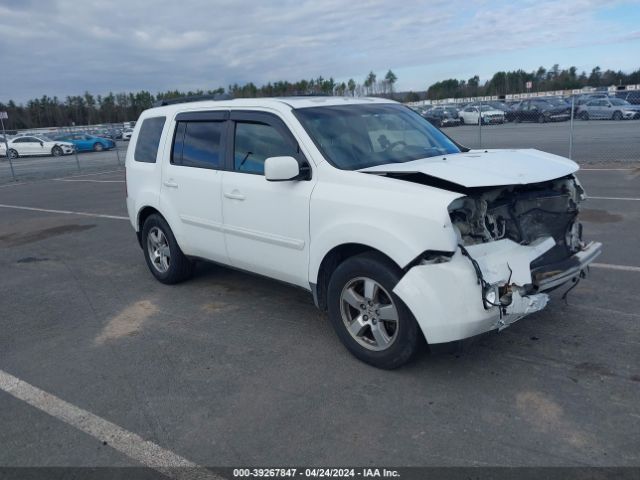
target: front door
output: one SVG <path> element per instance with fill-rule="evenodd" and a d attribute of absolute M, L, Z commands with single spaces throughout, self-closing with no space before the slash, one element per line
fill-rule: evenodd
<path fill-rule="evenodd" d="M 228 159 L 228 170 L 223 173 L 223 215 L 226 242 L 230 265 L 308 288 L 309 236 L 309 204 L 315 180 L 297 180 L 278 182 L 267 181 L 264 176 L 264 163 L 266 158 L 276 156 L 293 156 L 301 163 L 307 162 L 300 150 L 297 142 L 282 120 L 276 115 L 265 113 L 231 111 L 232 129 L 230 133 L 232 158 Z"/>

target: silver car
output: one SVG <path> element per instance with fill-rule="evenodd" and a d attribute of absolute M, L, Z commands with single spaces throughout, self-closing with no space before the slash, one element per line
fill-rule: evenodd
<path fill-rule="evenodd" d="M 633 105 L 624 100 L 616 98 L 598 98 L 590 101 L 579 107 L 577 114 L 578 118 L 585 120 L 594 119 L 611 119 L 615 120 L 630 119 L 640 119 L 640 105 Z"/>

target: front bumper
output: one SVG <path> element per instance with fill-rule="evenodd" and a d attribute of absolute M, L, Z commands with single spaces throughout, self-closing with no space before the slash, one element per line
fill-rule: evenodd
<path fill-rule="evenodd" d="M 601 243 L 591 243 L 567 260 L 569 266 L 566 270 L 547 272 L 543 279 L 535 276 L 541 272 L 531 272 L 530 263 L 555 245 L 554 240 L 549 237 L 529 245 L 520 245 L 510 240 L 501 240 L 467 247 L 467 251 L 478 263 L 485 281 L 489 284 L 511 285 L 515 287 L 512 302 L 508 307 L 484 306 L 482 289 L 471 261 L 458 250 L 448 262 L 418 265 L 411 268 L 394 288 L 394 293 L 399 296 L 412 312 L 430 344 L 444 343 L 463 339 L 489 331 L 503 328 L 531 313 L 546 307 L 548 296 L 544 292 L 578 277 L 601 252 Z M 518 287 L 526 287 L 536 293 L 526 295 L 518 294 Z"/>
<path fill-rule="evenodd" d="M 64 155 L 66 155 L 73 154 L 75 151 L 75 147 L 66 145 L 60 145 L 60 149 L 61 148 Z"/>

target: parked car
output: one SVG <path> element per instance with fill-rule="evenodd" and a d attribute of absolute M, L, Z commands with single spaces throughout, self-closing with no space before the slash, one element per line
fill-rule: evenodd
<path fill-rule="evenodd" d="M 592 100 L 585 104 L 580 106 L 577 113 L 577 117 L 583 120 L 598 119 L 610 119 L 614 120 L 631 119 L 640 119 L 640 105 L 634 105 L 622 99 L 610 98 L 604 98 Z"/>
<path fill-rule="evenodd" d="M 95 151 L 97 152 L 111 149 L 115 147 L 115 142 L 109 139 L 102 137 L 85 134 L 67 134 L 56 137 L 56 139 L 72 143 L 75 147 L 77 151 Z"/>
<path fill-rule="evenodd" d="M 488 105 L 476 106 L 470 105 L 459 111 L 458 114 L 462 124 L 479 124 L 479 119 L 482 118 L 482 124 L 501 124 L 505 122 L 505 113 Z"/>
<path fill-rule="evenodd" d="M 381 368 L 399 367 L 421 350 L 423 343 L 440 344 L 507 327 L 524 316 L 543 309 L 549 300 L 548 291 L 580 278 L 601 250 L 601 243 L 584 243 L 577 213 L 585 192 L 575 177 L 578 165 L 570 160 L 535 150 L 473 150 L 462 148 L 412 110 L 388 99 L 307 98 L 228 100 L 170 104 L 143 111 L 126 156 L 127 210 L 150 272 L 160 283 L 174 284 L 192 276 L 195 260 L 209 260 L 290 283 L 310 292 L 317 306 L 325 311 L 340 340 L 357 358 Z"/>
<path fill-rule="evenodd" d="M 129 141 L 130 140 L 133 133 L 133 129 L 131 128 L 127 128 L 123 130 L 122 135 L 122 140 L 127 141 Z"/>
<path fill-rule="evenodd" d="M 437 106 L 426 111 L 421 115 L 436 127 L 455 126 L 460 124 L 460 119 L 458 115 L 458 110 L 452 107 Z"/>
<path fill-rule="evenodd" d="M 518 101 L 516 102 L 512 102 L 508 104 L 508 109 L 505 113 L 505 121 L 510 122 L 516 121 L 515 120 L 516 116 L 516 112 L 519 108 L 522 102 Z"/>
<path fill-rule="evenodd" d="M 23 156 L 45 156 L 47 155 L 60 156 L 74 153 L 74 144 L 63 141 L 54 140 L 44 136 L 29 136 L 25 135 L 16 137 L 12 139 L 8 140 L 8 156 L 11 158 L 17 158 Z M 0 145 L 0 156 L 7 156 L 6 147 L 4 141 Z"/>
<path fill-rule="evenodd" d="M 571 115 L 571 110 L 570 106 L 555 106 L 547 100 L 539 99 L 523 101 L 513 113 L 513 122 L 533 121 L 541 123 L 555 121 L 565 121 L 570 119 Z"/>
<path fill-rule="evenodd" d="M 616 92 L 616 97 L 622 100 L 624 100 L 634 105 L 640 105 L 640 91 L 636 90 L 625 90 Z"/>

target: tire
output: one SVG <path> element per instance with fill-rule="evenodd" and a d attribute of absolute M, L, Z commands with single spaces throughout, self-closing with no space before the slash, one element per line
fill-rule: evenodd
<path fill-rule="evenodd" d="M 54 146 L 51 151 L 52 155 L 56 157 L 64 155 L 63 154 L 63 152 L 60 146 Z"/>
<path fill-rule="evenodd" d="M 622 120 L 623 118 L 622 113 L 619 111 L 615 111 L 612 116 L 612 119 L 618 121 Z"/>
<path fill-rule="evenodd" d="M 546 116 L 545 118 L 544 114 L 539 114 L 537 118 L 538 123 L 545 123 L 546 121 Z"/>
<path fill-rule="evenodd" d="M 167 222 L 159 214 L 153 214 L 148 217 L 145 222 L 142 231 L 142 244 L 146 262 L 149 269 L 156 279 L 162 283 L 167 284 L 173 284 L 178 283 L 187 279 L 193 274 L 194 268 L 194 262 L 185 256 L 179 247 L 175 238 Z"/>
<path fill-rule="evenodd" d="M 101 143 L 97 142 L 93 145 L 93 151 L 96 152 L 100 152 L 104 150 L 104 146 Z"/>
<path fill-rule="evenodd" d="M 589 114 L 588 112 L 582 112 L 580 115 L 581 120 L 588 121 L 590 119 Z"/>
<path fill-rule="evenodd" d="M 462 117 L 460 117 L 460 125 L 464 125 L 465 123 L 464 118 Z"/>
<path fill-rule="evenodd" d="M 382 255 L 375 252 L 367 252 L 347 259 L 336 268 L 330 279 L 327 292 L 328 310 L 329 318 L 336 333 L 343 344 L 355 357 L 368 364 L 383 369 L 393 369 L 401 366 L 414 358 L 424 344 L 424 338 L 412 313 L 399 297 L 392 292 L 402 275 L 402 270 Z M 386 316 L 384 320 L 376 318 L 377 315 Z M 350 331 L 349 326 L 354 326 Z"/>
<path fill-rule="evenodd" d="M 515 123 L 520 123 L 520 117 L 518 116 L 514 116 L 513 121 Z"/>
<path fill-rule="evenodd" d="M 14 149 L 9 149 L 8 153 L 8 157 L 12 159 L 17 159 L 19 156 L 18 152 Z"/>

